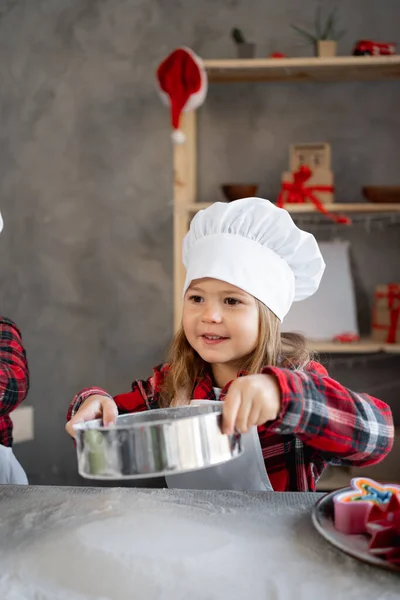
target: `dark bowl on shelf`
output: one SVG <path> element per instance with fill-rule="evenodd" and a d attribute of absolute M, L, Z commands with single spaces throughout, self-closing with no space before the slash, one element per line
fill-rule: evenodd
<path fill-rule="evenodd" d="M 362 188 L 363 196 L 370 202 L 377 203 L 396 203 L 400 202 L 400 186 L 366 186 Z"/>
<path fill-rule="evenodd" d="M 228 201 L 232 201 L 248 197 L 252 197 L 256 194 L 258 189 L 258 185 L 252 184 L 224 184 L 220 186 L 225 197 Z"/>

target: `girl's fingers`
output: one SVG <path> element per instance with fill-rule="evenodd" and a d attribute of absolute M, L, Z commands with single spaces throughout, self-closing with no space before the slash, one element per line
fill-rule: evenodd
<path fill-rule="evenodd" d="M 70 421 L 69 420 L 65 426 L 65 428 L 67 432 L 71 437 L 75 439 L 76 435 L 74 429 L 73 430 L 73 425 L 80 421 L 74 421 L 75 417 L 73 417 Z"/>
<path fill-rule="evenodd" d="M 110 398 L 97 395 L 98 396 L 89 397 L 66 425 L 66 430 L 73 438 L 77 437 L 75 435 L 74 425 L 102 417 L 105 425 L 113 424 L 115 423 L 118 412 L 115 402 Z"/>
<path fill-rule="evenodd" d="M 254 426 L 260 425 L 261 406 L 259 402 L 255 401 L 252 404 L 250 412 L 248 418 L 248 427 L 249 429 Z"/>
<path fill-rule="evenodd" d="M 241 394 L 240 390 L 236 385 L 232 384 L 225 399 L 223 406 L 223 418 L 222 431 L 224 434 L 233 435 L 237 416 L 240 407 L 241 401 Z"/>
<path fill-rule="evenodd" d="M 71 419 L 66 425 L 66 430 L 73 438 L 77 437 L 74 429 L 74 425 L 96 418 L 91 416 L 92 412 L 87 409 L 90 407 L 82 407 Z"/>
<path fill-rule="evenodd" d="M 249 428 L 249 417 L 252 410 L 253 403 L 252 399 L 248 394 L 245 398 L 242 394 L 240 406 L 236 418 L 235 429 L 240 433 L 247 433 Z"/>
<path fill-rule="evenodd" d="M 115 425 L 118 414 L 118 410 L 115 401 L 110 398 L 105 398 L 102 402 L 102 408 L 103 422 L 104 426 Z"/>

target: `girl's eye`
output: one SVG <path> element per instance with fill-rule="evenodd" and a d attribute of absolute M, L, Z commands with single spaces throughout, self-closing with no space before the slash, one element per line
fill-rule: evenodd
<path fill-rule="evenodd" d="M 226 298 L 225 301 L 229 306 L 235 306 L 241 303 L 240 302 L 238 299 L 232 298 Z"/>
<path fill-rule="evenodd" d="M 193 295 L 189 297 L 189 301 L 193 302 L 194 303 L 200 303 L 202 301 L 202 297 L 197 295 Z"/>

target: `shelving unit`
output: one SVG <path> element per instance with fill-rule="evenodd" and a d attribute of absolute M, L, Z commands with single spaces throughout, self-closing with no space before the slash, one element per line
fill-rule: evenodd
<path fill-rule="evenodd" d="M 210 82 L 226 83 L 237 82 L 278 82 L 293 81 L 304 82 L 359 81 L 369 81 L 381 79 L 395 79 L 400 77 L 400 55 L 371 57 L 367 56 L 349 56 L 326 58 L 322 59 L 317 57 L 305 58 L 257 59 L 228 59 L 206 60 L 205 66 Z"/>
<path fill-rule="evenodd" d="M 340 202 L 323 204 L 331 212 L 362 213 L 381 213 L 390 212 L 395 213 L 400 212 L 400 204 L 392 203 L 388 204 L 384 203 L 373 203 L 361 201 L 357 203 L 350 203 Z M 286 204 L 285 208 L 288 212 L 293 214 L 308 213 L 312 213 L 316 212 L 314 206 L 308 203 L 300 204 Z M 193 214 L 211 205 L 211 203 L 197 202 L 186 206 L 186 210 Z"/>
<path fill-rule="evenodd" d="M 205 60 L 205 66 L 210 83 L 253 82 L 297 82 L 367 81 L 380 80 L 392 80 L 400 78 L 400 55 L 384 57 L 350 56 L 327 59 L 312 58 L 258 59 L 237 59 Z M 181 126 L 186 136 L 186 142 L 182 145 L 174 145 L 174 182 L 173 193 L 174 215 L 174 326 L 175 330 L 179 327 L 181 315 L 182 292 L 185 276 L 185 272 L 181 259 L 182 240 L 188 229 L 191 218 L 197 211 L 208 207 L 209 203 L 196 202 L 196 112 L 184 113 Z M 392 345 L 375 343 L 371 339 L 352 344 L 338 344 L 330 342 L 310 342 L 311 347 L 319 352 L 347 352 L 351 353 L 400 352 L 400 344 Z M 342 203 L 327 205 L 328 210 L 350 213 L 400 213 L 400 204 Z M 285 207 L 290 213 L 315 213 L 314 207 L 308 204 L 297 204 Z"/>
<path fill-rule="evenodd" d="M 347 487 L 350 487 L 350 482 L 353 477 L 359 477 L 364 474 L 356 469 L 348 469 L 344 467 L 336 466 L 338 467 L 328 467 L 327 472 L 322 475 L 316 486 L 316 492 L 328 492 Z M 393 478 L 386 480 L 379 477 L 379 482 L 383 485 L 387 484 L 400 483 L 398 479 L 394 481 Z"/>
<path fill-rule="evenodd" d="M 329 341 L 319 341 L 309 340 L 308 345 L 311 350 L 320 353 L 339 353 L 358 354 L 356 353 L 371 354 L 381 352 L 397 354 L 400 354 L 400 344 L 386 344 L 375 341 L 371 339 L 362 339 L 358 342 L 346 343 L 341 343 Z"/>
<path fill-rule="evenodd" d="M 400 473 L 395 453 L 390 453 L 383 463 L 379 463 L 375 465 L 366 467 L 356 467 L 328 466 L 317 484 L 317 491 L 330 491 L 349 486 L 351 478 L 363 476 L 367 476 L 378 481 L 382 484 L 393 483 L 400 484 Z M 395 428 L 395 440 L 394 444 L 396 448 L 400 441 L 400 428 Z"/>

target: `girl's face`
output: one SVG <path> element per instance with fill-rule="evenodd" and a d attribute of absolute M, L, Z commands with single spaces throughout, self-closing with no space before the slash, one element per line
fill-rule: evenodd
<path fill-rule="evenodd" d="M 258 308 L 255 298 L 237 287 L 216 279 L 207 278 L 192 281 L 185 295 L 183 307 L 183 328 L 187 339 L 190 344 L 203 360 L 211 364 L 221 364 L 234 367 L 246 356 L 254 350 L 258 342 L 259 322 Z"/>

